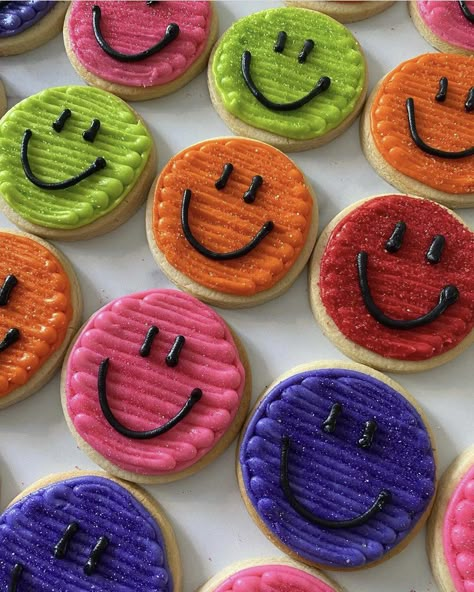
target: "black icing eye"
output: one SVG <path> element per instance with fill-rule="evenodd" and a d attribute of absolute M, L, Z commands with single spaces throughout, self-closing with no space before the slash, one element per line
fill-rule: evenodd
<path fill-rule="evenodd" d="M 78 531 L 79 527 L 77 523 L 73 522 L 66 527 L 63 535 L 55 546 L 53 550 L 53 556 L 57 559 L 63 559 L 66 555 L 68 547 L 72 539 Z"/>
<path fill-rule="evenodd" d="M 179 356 L 185 342 L 185 337 L 179 334 L 175 339 L 175 340 L 166 358 L 166 364 L 170 367 L 174 367 L 178 364 L 179 360 Z"/>
<path fill-rule="evenodd" d="M 287 37 L 287 35 L 285 31 L 280 31 L 278 34 L 277 39 L 274 46 L 274 51 L 278 53 L 279 53 L 283 52 L 285 45 Z"/>
<path fill-rule="evenodd" d="M 52 125 L 53 129 L 57 132 L 61 132 L 68 118 L 70 118 L 72 114 L 70 109 L 64 109 L 64 110 L 58 118 L 54 121 Z"/>
<path fill-rule="evenodd" d="M 326 420 L 322 424 L 322 429 L 327 433 L 331 433 L 335 432 L 337 419 L 342 412 L 342 405 L 339 403 L 334 403 L 331 408 L 330 412 Z"/>
<path fill-rule="evenodd" d="M 313 50 L 314 46 L 314 41 L 310 39 L 306 40 L 305 40 L 303 48 L 301 52 L 299 53 L 298 58 L 298 62 L 303 64 L 306 60 L 311 51 Z"/>
<path fill-rule="evenodd" d="M 143 343 L 139 351 L 141 357 L 148 357 L 150 353 L 152 344 L 156 336 L 159 332 L 159 329 L 155 326 L 151 326 L 148 330 Z"/>
<path fill-rule="evenodd" d="M 369 420 L 365 422 L 363 433 L 362 436 L 358 441 L 358 444 L 361 448 L 366 449 L 370 448 L 373 442 L 374 437 L 377 427 L 376 420 Z"/>
<path fill-rule="evenodd" d="M 226 185 L 229 178 L 233 170 L 233 165 L 230 163 L 226 163 L 223 168 L 223 171 L 220 178 L 215 182 L 215 187 L 219 190 L 223 189 Z"/>
<path fill-rule="evenodd" d="M 96 571 L 98 563 L 101 557 L 105 551 L 109 544 L 108 538 L 102 535 L 98 540 L 96 544 L 93 548 L 85 565 L 84 566 L 84 573 L 89 576 L 90 576 Z"/>
<path fill-rule="evenodd" d="M 471 87 L 468 92 L 467 98 L 465 104 L 465 109 L 468 113 L 469 112 L 474 110 L 474 87 Z"/>
<path fill-rule="evenodd" d="M 439 82 L 439 88 L 438 92 L 435 97 L 436 102 L 444 102 L 446 98 L 447 94 L 448 86 L 448 80 L 446 77 L 442 77 Z"/>
<path fill-rule="evenodd" d="M 244 193 L 243 198 L 246 203 L 249 204 L 254 202 L 256 198 L 256 193 L 263 183 L 263 179 L 259 174 L 253 177 L 248 190 Z"/>
<path fill-rule="evenodd" d="M 152 6 L 158 3 L 158 0 L 147 0 L 146 3 L 148 6 Z"/>
<path fill-rule="evenodd" d="M 428 262 L 434 264 L 439 263 L 442 255 L 443 248 L 445 244 L 445 239 L 443 235 L 435 235 L 429 248 L 426 254 L 426 258 Z"/>
<path fill-rule="evenodd" d="M 406 225 L 403 221 L 399 221 L 395 226 L 393 231 L 390 237 L 385 244 L 385 248 L 387 252 L 391 253 L 395 253 L 401 248 L 404 235 L 406 231 Z"/>
<path fill-rule="evenodd" d="M 83 139 L 89 142 L 94 142 L 95 139 L 98 132 L 100 128 L 100 120 L 96 119 L 92 119 L 91 125 L 89 129 L 83 132 Z"/>

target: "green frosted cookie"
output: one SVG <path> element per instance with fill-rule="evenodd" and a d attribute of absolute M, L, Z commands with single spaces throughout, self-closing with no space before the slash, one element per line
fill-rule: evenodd
<path fill-rule="evenodd" d="M 142 120 L 125 102 L 111 94 L 95 88 L 76 86 L 67 86 L 47 89 L 18 103 L 0 121 L 0 182 L 1 208 L 12 221 L 26 230 L 50 238 L 68 239 L 87 238 L 110 230 L 126 220 L 145 198 L 155 172 L 155 153 L 153 140 Z"/>
<path fill-rule="evenodd" d="M 304 9 L 287 7 L 265 10 L 248 16 L 234 23 L 219 40 L 209 66 L 209 82 L 211 98 L 216 109 L 234 132 L 266 141 L 282 149 L 293 150 L 311 148 L 327 142 L 346 129 L 360 111 L 365 97 L 367 80 L 365 59 L 358 43 L 347 28 L 324 14 Z"/>

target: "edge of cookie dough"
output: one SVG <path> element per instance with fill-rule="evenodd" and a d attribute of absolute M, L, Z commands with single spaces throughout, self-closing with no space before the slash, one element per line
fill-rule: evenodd
<path fill-rule="evenodd" d="M 355 3 L 344 3 L 333 0 L 317 1 L 319 0 L 285 0 L 285 4 L 298 7 L 305 8 L 321 12 L 337 20 L 342 23 L 350 23 L 360 21 L 376 15 L 390 8 L 395 2 L 395 0 L 372 0 Z"/>
<path fill-rule="evenodd" d="M 419 403 L 405 388 L 391 378 L 372 368 L 355 362 L 336 360 L 325 360 L 299 365 L 282 374 L 263 390 L 251 410 L 241 432 L 236 450 L 236 469 L 237 479 L 242 499 L 249 514 L 265 536 L 279 549 L 295 561 L 302 562 L 311 567 L 332 571 L 351 572 L 369 569 L 382 563 L 403 551 L 423 527 L 429 517 L 436 498 L 438 478 L 438 458 L 436 445 L 433 432 L 424 412 Z M 347 568 L 316 563 L 306 559 L 294 552 L 277 538 L 263 522 L 254 508 L 247 494 L 240 465 L 240 448 L 249 424 L 258 406 L 268 393 L 280 383 L 295 374 L 313 370 L 334 368 L 345 369 L 359 372 L 370 376 L 382 382 L 398 392 L 414 407 L 424 424 L 430 440 L 435 466 L 434 491 L 431 501 L 417 523 L 403 540 L 380 559 L 363 566 Z"/>
<path fill-rule="evenodd" d="M 347 207 L 334 217 L 322 232 L 318 240 L 309 265 L 308 282 L 310 304 L 314 316 L 324 335 L 343 353 L 355 361 L 369 366 L 379 370 L 400 373 L 412 373 L 427 370 L 439 366 L 452 360 L 468 348 L 474 341 L 474 329 L 456 346 L 448 351 L 427 360 L 415 361 L 400 360 L 393 358 L 386 358 L 346 338 L 327 311 L 322 301 L 319 288 L 320 266 L 321 259 L 333 230 L 346 216 L 367 202 L 380 197 L 384 197 L 392 194 L 380 194 L 361 199 Z M 465 227 L 468 228 L 463 220 L 451 210 L 445 206 L 439 205 L 445 209 L 448 213 Z M 423 200 L 427 198 L 410 195 L 406 197 Z"/>

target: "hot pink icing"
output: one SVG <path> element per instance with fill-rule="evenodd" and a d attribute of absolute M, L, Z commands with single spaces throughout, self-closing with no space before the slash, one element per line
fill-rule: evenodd
<path fill-rule="evenodd" d="M 448 505 L 443 526 L 443 544 L 445 557 L 455 588 L 456 592 L 474 592 L 474 466 L 472 466 L 459 483 Z"/>
<path fill-rule="evenodd" d="M 91 0 L 76 0 L 72 4 L 68 26 L 71 45 L 76 57 L 87 70 L 107 81 L 128 86 L 146 87 L 162 85 L 171 82 L 183 74 L 199 57 L 204 51 L 210 33 L 211 17 L 211 9 L 209 1 L 176 0 L 168 1 L 161 1 L 149 6 L 145 0 Z M 164 36 L 167 26 L 172 23 L 178 24 L 180 29 L 179 36 L 160 52 L 141 61 L 129 63 L 118 61 L 104 52 L 98 44 L 95 38 L 92 25 L 92 8 L 95 4 L 101 7 L 101 31 L 108 44 L 114 49 L 123 53 L 132 54 L 139 53 L 153 46 Z"/>
<path fill-rule="evenodd" d="M 335 592 L 333 588 L 314 576 L 302 570 L 286 565 L 266 565 L 264 566 L 257 566 L 241 570 L 230 577 L 211 592 Z"/>
<path fill-rule="evenodd" d="M 182 471 L 195 463 L 215 446 L 232 423 L 239 408 L 245 384 L 245 372 L 239 358 L 238 350 L 224 321 L 210 308 L 193 297 L 176 290 L 152 290 L 115 299 L 92 316 L 83 329 L 72 350 L 68 360 L 66 382 L 67 412 L 78 434 L 103 457 L 122 469 L 139 474 L 160 475 Z M 185 404 L 194 388 L 200 388 L 204 394 L 187 416 L 168 432 L 148 440 L 131 439 L 115 431 L 103 416 L 98 399 L 98 366 L 106 358 L 110 359 L 106 382 L 108 402 L 116 418 L 129 429 L 143 431 L 159 427 L 175 416 Z M 183 335 L 186 340 L 176 367 L 167 367 L 165 359 L 177 335 Z M 140 357 L 139 351 L 148 329 L 152 324 L 159 328 L 148 357 Z"/>
<path fill-rule="evenodd" d="M 417 4 L 420 16 L 424 22 L 436 35 L 450 44 L 469 50 L 474 51 L 474 24 L 469 21 L 463 14 L 458 2 L 454 0 L 419 0 Z M 467 0 L 466 4 L 471 11 L 474 12 L 474 0 Z"/>

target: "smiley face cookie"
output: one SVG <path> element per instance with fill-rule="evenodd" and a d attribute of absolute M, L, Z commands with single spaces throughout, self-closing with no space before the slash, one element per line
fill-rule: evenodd
<path fill-rule="evenodd" d="M 355 360 L 379 369 L 396 372 L 415 372 L 431 368 L 449 361 L 466 349 L 474 340 L 474 234 L 453 212 L 429 200 L 402 195 L 384 195 L 360 201 L 342 211 L 321 234 L 310 265 L 309 286 L 312 310 L 323 331 L 342 352 Z"/>
<path fill-rule="evenodd" d="M 0 2 L 0 56 L 6 56 L 20 54 L 42 45 L 57 35 L 61 30 L 68 5 L 67 1 L 19 0 Z"/>
<path fill-rule="evenodd" d="M 474 58 L 459 55 L 430 53 L 408 60 L 386 75 L 374 90 L 367 102 L 361 122 L 361 141 L 364 152 L 369 162 L 384 179 L 403 192 L 418 194 L 435 200 L 449 207 L 474 207 L 474 77 Z"/>
<path fill-rule="evenodd" d="M 23 229 L 47 238 L 73 240 L 92 237 L 109 231 L 126 221 L 144 200 L 154 177 L 156 157 L 152 136 L 139 116 L 122 100 L 100 89 L 74 86 L 47 89 L 17 103 L 0 121 L 0 208 L 8 218 Z"/>
<path fill-rule="evenodd" d="M 470 0 L 410 0 L 408 5 L 411 17 L 418 30 L 425 39 L 438 50 L 445 52 L 451 52 L 469 55 L 474 55 L 474 1 Z"/>
<path fill-rule="evenodd" d="M 159 97 L 173 92 L 187 83 L 204 69 L 217 35 L 217 19 L 216 12 L 210 1 L 167 1 L 77 0 L 72 3 L 65 21 L 64 34 L 66 50 L 73 66 L 82 78 L 88 83 L 113 93 L 127 100 L 143 100 Z"/>
<path fill-rule="evenodd" d="M 61 363 L 66 349 L 79 326 L 82 309 L 82 301 L 78 281 L 72 268 L 64 256 L 52 246 L 33 236 L 7 229 L 0 229 L 0 243 L 2 254 L 0 261 L 0 410 L 31 395 L 47 382 Z"/>
<path fill-rule="evenodd" d="M 110 592 L 134 592 L 139 589 L 151 592 L 181 592 L 182 582 L 178 547 L 171 526 L 157 502 L 143 490 L 104 474 L 76 471 L 51 476 L 38 481 L 18 496 L 0 517 L 0 588 L 9 592 L 63 590 L 64 582 L 70 582 L 76 590 Z"/>
<path fill-rule="evenodd" d="M 273 558 L 263 559 L 263 558 L 238 562 L 222 570 L 201 587 L 197 592 L 243 592 L 247 591 L 256 592 L 341 592 L 338 586 L 326 576 L 317 570 L 290 560 L 286 558 L 277 559 Z"/>
<path fill-rule="evenodd" d="M 432 570 L 441 592 L 471 592 L 474 588 L 474 531 L 473 527 L 474 505 L 474 447 L 470 446 L 451 465 L 441 479 L 435 506 L 428 524 L 427 548 Z"/>
<path fill-rule="evenodd" d="M 147 234 L 152 253 L 166 275 L 181 288 L 209 303 L 225 307 L 245 307 L 262 303 L 286 291 L 302 270 L 308 259 L 316 239 L 318 216 L 316 200 L 302 173 L 290 159 L 273 147 L 257 141 L 241 138 L 217 138 L 191 146 L 172 158 L 161 173 L 149 197 L 147 216 Z"/>
<path fill-rule="evenodd" d="M 235 22 L 218 41 L 209 62 L 208 79 L 211 99 L 216 110 L 234 133 L 264 141 L 284 151 L 306 150 L 326 143 L 344 131 L 357 116 L 365 99 L 367 79 L 365 60 L 360 47 L 350 31 L 339 23 L 321 13 L 290 7 L 265 10 L 252 14 Z"/>
<path fill-rule="evenodd" d="M 63 369 L 62 386 L 63 407 L 68 424 L 80 447 L 107 471 L 131 481 L 149 483 L 172 481 L 194 473 L 209 463 L 228 447 L 240 429 L 248 408 L 251 387 L 250 372 L 243 347 L 237 344 L 225 322 L 211 309 L 194 298 L 175 290 L 152 290 L 115 299 L 94 314 L 84 327 L 70 350 Z"/>
<path fill-rule="evenodd" d="M 310 9 L 319 11 L 343 23 L 348 23 L 363 20 L 380 13 L 384 11 L 394 4 L 394 1 L 375 0 L 363 1 L 345 0 L 347 1 L 327 0 L 322 1 L 314 0 L 284 0 L 287 5 Z"/>
<path fill-rule="evenodd" d="M 259 399 L 243 431 L 237 463 L 239 486 L 249 513 L 270 540 L 291 557 L 310 565 L 327 569 L 349 570 L 370 567 L 387 559 L 402 550 L 422 527 L 430 512 L 436 488 L 436 470 L 432 439 L 417 404 L 402 387 L 384 375 L 358 364 L 335 362 L 321 362 L 295 368 L 275 381 Z"/>

